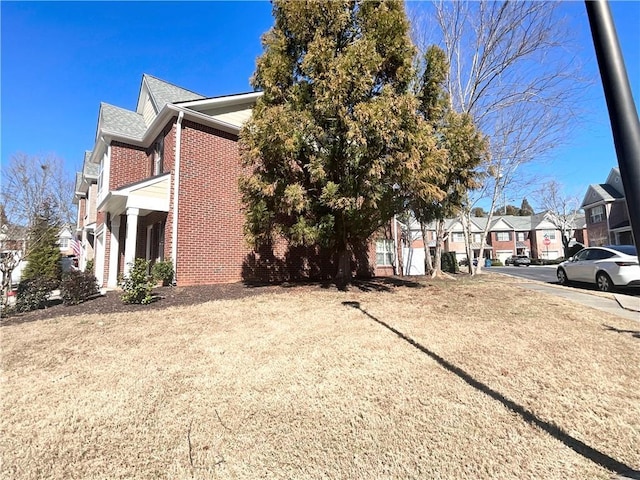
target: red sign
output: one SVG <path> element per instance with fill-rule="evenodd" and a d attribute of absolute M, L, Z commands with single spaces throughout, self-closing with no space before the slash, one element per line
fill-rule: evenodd
<path fill-rule="evenodd" d="M 544 238 L 543 243 L 546 246 L 550 245 L 551 242 L 549 238 Z"/>

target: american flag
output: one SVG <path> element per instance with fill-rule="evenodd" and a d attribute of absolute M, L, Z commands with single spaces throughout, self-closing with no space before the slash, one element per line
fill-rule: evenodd
<path fill-rule="evenodd" d="M 81 253 L 82 249 L 81 242 L 75 239 L 72 239 L 71 242 L 71 247 L 75 255 L 79 257 Z"/>

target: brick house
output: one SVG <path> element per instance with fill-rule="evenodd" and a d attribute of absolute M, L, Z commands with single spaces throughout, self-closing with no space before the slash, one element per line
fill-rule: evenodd
<path fill-rule="evenodd" d="M 625 196 L 619 169 L 613 167 L 604 184 L 592 184 L 588 188 L 581 206 L 585 212 L 586 227 L 588 232 L 590 246 L 599 246 L 609 244 L 633 244 L 633 238 Z"/>
<path fill-rule="evenodd" d="M 77 174 L 75 201 L 78 205 L 77 239 L 82 243 L 82 268 L 93 257 L 96 277 L 104 287 L 116 287 L 121 276 L 127 273 L 135 257 L 152 261 L 171 260 L 176 272 L 176 280 L 179 285 L 223 283 L 243 280 L 306 277 L 313 276 L 329 265 L 326 253 L 312 249 L 294 249 L 278 243 L 272 251 L 253 252 L 246 245 L 243 234 L 244 219 L 237 180 L 243 171 L 238 148 L 238 135 L 261 93 L 255 92 L 209 98 L 145 74 L 142 79 L 135 112 L 101 102 L 94 148 L 85 155 L 83 170 Z M 389 265 L 388 238 L 378 234 L 384 241 L 367 244 L 356 257 L 356 274 L 384 274 L 393 272 L 393 265 Z M 376 269 L 375 257 L 382 261 Z"/>
<path fill-rule="evenodd" d="M 555 259 L 563 256 L 562 232 L 542 213 L 530 216 L 495 216 L 489 229 L 484 254 L 480 253 L 482 235 L 487 224 L 488 217 L 472 217 L 470 226 L 471 244 L 474 258 L 497 258 L 504 262 L 511 255 L 526 255 L 532 258 Z M 406 225 L 401 223 L 403 245 L 402 256 L 402 272 L 406 274 L 424 274 L 424 262 L 423 243 L 420 226 L 414 219 Z M 445 219 L 445 231 L 443 252 L 456 252 L 456 258 L 460 261 L 467 258 L 463 225 L 459 219 Z M 578 214 L 574 221 L 574 230 L 570 245 L 577 243 L 586 245 L 587 234 L 584 216 Z M 427 237 L 432 255 L 435 251 L 435 224 L 429 224 L 427 230 Z"/>

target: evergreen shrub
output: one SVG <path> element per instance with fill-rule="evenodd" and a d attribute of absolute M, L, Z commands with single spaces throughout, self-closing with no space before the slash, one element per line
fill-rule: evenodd
<path fill-rule="evenodd" d="M 75 305 L 85 301 L 99 292 L 97 281 L 92 272 L 71 271 L 63 275 L 63 279 L 60 286 L 62 300 L 64 305 Z"/>
<path fill-rule="evenodd" d="M 57 288 L 59 284 L 58 280 L 50 277 L 42 276 L 24 279 L 19 283 L 17 291 L 16 308 L 16 312 L 26 312 L 38 309 L 46 308 L 50 296 L 53 290 Z"/>
<path fill-rule="evenodd" d="M 159 261 L 155 263 L 152 267 L 151 271 L 153 278 L 156 282 L 162 282 L 163 286 L 167 286 L 171 284 L 173 280 L 174 276 L 174 270 L 172 262 L 169 260 L 165 261 Z"/>
<path fill-rule="evenodd" d="M 128 275 L 124 277 L 122 285 L 124 292 L 121 298 L 124 304 L 148 304 L 152 302 L 153 298 L 152 294 L 153 280 L 147 273 L 149 266 L 149 261 L 141 258 L 136 258 Z"/>

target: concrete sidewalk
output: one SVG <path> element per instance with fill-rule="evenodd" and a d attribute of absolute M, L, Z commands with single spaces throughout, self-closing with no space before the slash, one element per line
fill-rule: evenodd
<path fill-rule="evenodd" d="M 599 292 L 580 291 L 574 288 L 529 281 L 531 282 L 526 282 L 516 283 L 516 285 L 526 289 L 547 293 L 567 299 L 593 308 L 636 321 L 640 321 L 640 298 L 622 294 L 607 294 Z"/>

